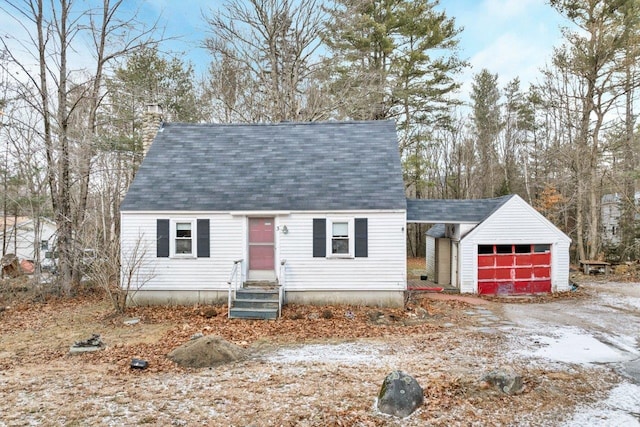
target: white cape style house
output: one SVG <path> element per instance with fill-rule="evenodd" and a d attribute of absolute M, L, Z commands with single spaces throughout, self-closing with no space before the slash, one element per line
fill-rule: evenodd
<path fill-rule="evenodd" d="M 406 258 L 406 222 L 441 224 L 442 231 L 426 249 L 438 251 L 439 274 L 431 278 L 468 293 L 530 293 L 568 290 L 569 238 L 518 196 L 472 201 L 430 200 L 406 200 L 394 121 L 269 123 L 265 124 L 166 124 L 159 130 L 121 206 L 121 242 L 122 284 L 138 304 L 189 304 L 229 300 L 229 307 L 243 308 L 237 295 L 256 285 L 274 291 L 280 308 L 282 303 L 330 303 L 402 306 L 407 285 Z M 268 305 L 271 297 L 265 292 L 242 296 Z"/>

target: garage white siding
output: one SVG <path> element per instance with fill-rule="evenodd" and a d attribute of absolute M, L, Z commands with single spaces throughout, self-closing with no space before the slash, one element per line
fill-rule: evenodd
<path fill-rule="evenodd" d="M 508 244 L 551 244 L 551 267 L 552 291 L 561 291 L 569 289 L 568 275 L 569 271 L 569 249 L 570 239 L 550 222 L 519 197 L 514 196 L 461 240 L 460 247 L 460 273 L 461 293 L 477 293 L 477 285 L 478 256 L 477 245 Z"/>

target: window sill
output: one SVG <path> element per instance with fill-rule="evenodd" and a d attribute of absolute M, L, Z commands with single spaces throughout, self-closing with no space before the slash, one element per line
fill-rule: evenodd
<path fill-rule="evenodd" d="M 333 255 L 329 255 L 325 258 L 330 259 L 352 259 L 356 258 L 352 255 L 350 254 L 331 254 Z"/>
<path fill-rule="evenodd" d="M 169 257 L 172 259 L 195 259 L 197 258 L 196 255 L 192 254 L 174 254 Z"/>

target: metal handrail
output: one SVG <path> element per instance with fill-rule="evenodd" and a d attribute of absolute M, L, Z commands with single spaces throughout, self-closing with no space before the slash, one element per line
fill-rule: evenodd
<path fill-rule="evenodd" d="M 236 297 L 236 291 L 242 283 L 242 265 L 243 259 L 233 261 L 233 265 L 228 282 L 229 287 L 228 300 L 228 315 L 229 317 L 233 299 L 234 301 Z"/>
<path fill-rule="evenodd" d="M 278 286 L 279 295 L 278 302 L 279 300 L 278 314 L 278 318 L 281 317 L 282 305 L 283 305 L 286 280 L 286 259 L 282 259 L 280 262 L 279 288 Z"/>

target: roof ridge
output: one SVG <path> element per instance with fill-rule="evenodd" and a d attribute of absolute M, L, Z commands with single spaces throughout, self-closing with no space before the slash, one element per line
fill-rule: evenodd
<path fill-rule="evenodd" d="M 165 122 L 163 126 L 183 126 L 206 127 L 222 127 L 263 126 L 311 125 L 325 125 L 329 124 L 342 125 L 367 124 L 378 123 L 384 123 L 395 122 L 391 119 L 386 119 L 382 120 L 336 120 L 314 121 L 292 121 L 270 122 L 245 122 L 223 123 L 202 123 L 180 122 Z"/>

